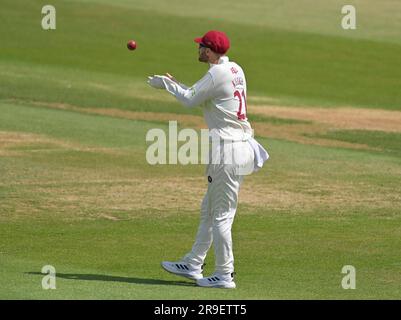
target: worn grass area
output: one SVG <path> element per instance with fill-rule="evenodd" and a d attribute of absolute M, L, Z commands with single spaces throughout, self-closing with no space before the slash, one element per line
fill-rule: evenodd
<path fill-rule="evenodd" d="M 371 0 L 355 1 L 359 15 L 358 29 L 352 34 L 339 29 L 341 2 L 334 0 L 319 3 L 312 1 L 257 1 L 231 4 L 227 10 L 215 10 L 217 15 L 204 15 L 209 0 L 202 3 L 171 1 L 52 1 L 57 9 L 57 31 L 40 30 L 41 1 L 5 1 L 1 3 L 0 98 L 0 299 L 314 299 L 399 299 L 401 286 L 399 253 L 401 193 L 400 185 L 401 77 L 398 1 L 385 0 L 379 7 Z M 224 29 L 233 41 L 230 56 L 244 67 L 248 80 L 248 114 L 258 139 L 269 151 L 271 158 L 260 172 L 246 178 L 240 194 L 240 202 L 234 228 L 234 242 L 237 289 L 232 291 L 199 289 L 191 282 L 163 272 L 159 265 L 162 260 L 179 258 L 189 250 L 197 228 L 200 202 L 207 185 L 202 165 L 149 165 L 146 161 L 146 133 L 153 128 L 168 130 L 168 120 L 178 121 L 179 128 L 204 128 L 201 110 L 184 108 L 164 92 L 150 89 L 145 82 L 148 74 L 170 72 L 188 84 L 197 80 L 207 69 L 198 63 L 193 38 L 210 29 Z M 42 290 L 40 269 L 49 263 L 57 270 L 57 290 Z M 343 265 L 354 265 L 357 271 L 357 290 L 342 290 Z M 140 44 L 135 52 L 129 52 L 124 45 L 132 37 Z M 206 273 L 213 272 L 213 254 L 207 260 Z M 226 0 L 212 3 L 219 8 L 227 8 Z"/>
<path fill-rule="evenodd" d="M 158 266 L 162 259 L 177 259 L 189 249 L 198 223 L 198 209 L 206 184 L 201 166 L 149 166 L 144 163 L 146 147 L 144 134 L 155 123 L 110 117 L 106 115 L 86 114 L 75 111 L 18 105 L 1 105 L 1 113 L 8 116 L 1 124 L 0 166 L 2 179 L 0 184 L 1 254 L 2 273 L 0 294 L 2 298 L 58 298 L 206 299 L 337 298 L 397 298 L 400 281 L 398 274 L 399 230 L 399 179 L 401 168 L 399 158 L 389 153 L 330 148 L 259 138 L 273 155 L 267 167 L 257 174 L 246 178 L 234 231 L 238 290 L 232 292 L 205 290 L 194 287 L 192 283 L 164 273 Z M 346 264 L 355 265 L 358 271 L 358 290 L 350 292 L 341 289 L 341 267 Z M 56 291 L 41 290 L 41 267 L 46 264 L 55 265 L 58 274 Z M 207 271 L 212 272 L 213 258 L 209 256 Z M 74 130 L 65 129 L 74 123 Z"/>
<path fill-rule="evenodd" d="M 336 139 L 327 134 L 334 130 L 343 129 L 367 128 L 380 130 L 384 132 L 401 132 L 401 111 L 387 111 L 371 109 L 338 108 L 328 109 L 320 109 L 297 107 L 258 106 L 250 105 L 248 109 L 248 116 L 258 136 L 287 140 L 301 143 L 325 146 L 342 147 L 357 149 L 381 150 L 380 145 L 363 143 L 356 139 L 349 140 L 340 138 Z M 177 121 L 180 126 L 202 129 L 207 127 L 201 115 L 197 115 L 199 109 L 192 114 L 187 114 L 168 112 L 136 111 L 107 108 L 80 107 L 62 103 L 50 103 L 42 101 L 27 101 L 15 99 L 9 99 L 4 102 L 63 110 L 69 110 L 87 114 L 94 114 L 125 119 L 150 121 L 155 123 L 164 124 L 170 121 Z"/>
<path fill-rule="evenodd" d="M 357 141 L 358 142 L 363 143 L 372 147 L 394 155 L 395 156 L 401 156 L 401 132 L 390 132 L 367 130 L 333 130 L 325 134 L 324 137 L 329 139 L 346 141 L 352 143 Z"/>

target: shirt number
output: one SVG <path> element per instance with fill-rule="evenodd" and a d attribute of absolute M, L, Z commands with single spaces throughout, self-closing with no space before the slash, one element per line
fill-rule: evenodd
<path fill-rule="evenodd" d="M 234 93 L 234 97 L 237 97 L 239 101 L 239 108 L 237 114 L 238 120 L 246 120 L 246 109 L 247 107 L 245 93 L 243 89 L 242 91 L 242 95 L 239 90 L 236 90 Z"/>

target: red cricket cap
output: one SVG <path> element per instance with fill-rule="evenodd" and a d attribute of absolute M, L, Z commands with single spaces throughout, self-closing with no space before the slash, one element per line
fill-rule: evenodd
<path fill-rule="evenodd" d="M 212 30 L 208 32 L 202 37 L 200 38 L 196 38 L 193 40 L 197 43 L 203 44 L 205 46 L 209 48 L 213 51 L 220 54 L 225 54 L 228 50 L 230 46 L 230 42 L 226 34 L 223 32 Z"/>

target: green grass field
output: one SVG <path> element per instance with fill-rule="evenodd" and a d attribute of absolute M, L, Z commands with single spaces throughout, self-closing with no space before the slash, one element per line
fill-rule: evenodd
<path fill-rule="evenodd" d="M 382 0 L 380 6 L 373 0 L 356 1 L 358 29 L 346 32 L 340 27 L 342 2 L 337 0 L 324 1 L 298 0 L 296 7 L 292 1 L 257 0 L 249 4 L 206 0 L 202 2 L 124 0 L 52 1 L 57 11 L 57 29 L 49 32 L 40 29 L 42 1 L 20 1 L 2 0 L 0 17 L 0 299 L 401 299 L 401 54 L 400 1 Z M 202 128 L 201 109 L 185 109 L 166 93 L 151 89 L 146 83 L 147 75 L 169 72 L 190 85 L 202 76 L 207 67 L 197 62 L 197 49 L 192 39 L 211 29 L 223 29 L 230 37 L 233 44 L 228 56 L 243 66 L 248 80 L 248 116 L 255 128 L 255 134 L 272 156 L 262 171 L 245 178 L 233 232 L 237 290 L 218 290 L 198 288 L 191 281 L 165 273 L 160 267 L 161 260 L 177 260 L 190 249 L 198 226 L 200 202 L 207 185 L 202 165 L 150 165 L 146 163 L 146 133 L 153 128 L 168 129 L 168 120 L 177 120 L 180 127 Z M 43 265 L 55 266 L 57 274 L 57 290 L 42 290 Z M 353 265 L 356 269 L 356 290 L 344 290 L 341 286 L 343 265 Z M 136 52 L 126 50 L 126 41 L 132 38 L 138 41 Z M 206 262 L 206 273 L 213 272 L 213 254 L 212 250 Z"/>

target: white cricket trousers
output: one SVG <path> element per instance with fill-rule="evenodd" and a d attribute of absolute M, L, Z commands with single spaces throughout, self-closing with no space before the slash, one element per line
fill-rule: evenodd
<path fill-rule="evenodd" d="M 215 272 L 219 274 L 225 274 L 234 272 L 234 262 L 232 238 L 231 230 L 237 207 L 239 190 L 244 176 L 238 172 L 238 167 L 251 166 L 253 169 L 254 157 L 254 151 L 246 140 L 237 142 L 232 142 L 232 149 L 235 155 L 235 163 L 231 164 L 226 164 L 222 163 L 216 164 L 209 162 L 206 172 L 208 177 L 208 188 L 201 205 L 201 210 L 200 223 L 195 242 L 190 252 L 182 259 L 195 267 L 199 267 L 203 264 L 209 249 L 213 242 L 215 255 Z M 227 151 L 221 147 L 221 154 L 227 155 Z M 212 150 L 212 154 L 216 152 Z"/>

